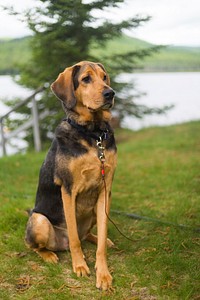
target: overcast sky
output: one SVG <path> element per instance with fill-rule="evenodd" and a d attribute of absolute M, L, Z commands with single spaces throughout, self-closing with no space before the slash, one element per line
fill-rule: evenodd
<path fill-rule="evenodd" d="M 116 20 L 133 16 L 137 14 L 153 16 L 151 20 L 143 26 L 131 32 L 132 36 L 157 44 L 200 46 L 200 0 L 126 0 L 124 5 L 120 9 L 111 11 L 108 16 Z M 11 37 L 13 38 L 20 37 L 31 34 L 25 24 L 18 21 L 16 17 L 10 16 L 4 12 L 0 11 L 0 38 Z M 38 0 L 0 0 L 0 5 L 13 5 L 13 7 L 19 10 L 25 9 L 34 5 Z M 85 2 L 89 2 L 89 0 L 84 0 Z"/>

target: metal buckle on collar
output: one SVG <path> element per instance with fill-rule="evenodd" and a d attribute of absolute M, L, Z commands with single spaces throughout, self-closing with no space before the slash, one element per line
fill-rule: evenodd
<path fill-rule="evenodd" d="M 96 139 L 96 144 L 98 148 L 98 156 L 101 162 L 105 162 L 105 157 L 104 152 L 105 148 L 102 143 L 103 141 L 103 140 L 101 135 L 98 139 L 97 141 Z"/>
<path fill-rule="evenodd" d="M 96 139 L 96 144 L 98 148 L 98 157 L 101 162 L 101 171 L 102 179 L 105 180 L 104 178 L 105 176 L 105 168 L 104 164 L 105 160 L 105 156 L 104 152 L 105 148 L 102 143 L 103 141 L 102 135 L 101 137 L 100 135 L 97 141 Z"/>
<path fill-rule="evenodd" d="M 98 148 L 98 156 L 101 162 L 105 162 L 105 156 L 104 152 L 105 148 L 102 143 L 103 143 L 103 140 L 106 140 L 108 137 L 108 129 L 104 130 L 102 134 L 97 138 L 99 139 L 96 139 L 96 144 Z"/>

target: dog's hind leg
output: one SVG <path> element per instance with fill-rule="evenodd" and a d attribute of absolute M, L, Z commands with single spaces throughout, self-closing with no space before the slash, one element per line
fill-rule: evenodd
<path fill-rule="evenodd" d="M 53 263 L 57 263 L 58 262 L 58 258 L 56 254 L 52 251 L 56 251 L 56 247 L 57 247 L 55 230 L 50 222 L 44 215 L 37 213 L 33 213 L 31 217 L 30 217 L 27 225 L 26 232 L 25 240 L 28 246 L 34 250 L 36 252 L 42 257 L 44 261 Z"/>
<path fill-rule="evenodd" d="M 97 236 L 91 233 L 88 233 L 87 238 L 86 236 L 86 241 L 90 242 L 94 244 L 97 244 L 98 240 Z M 112 248 L 116 245 L 108 238 L 107 239 L 107 246 L 108 248 Z"/>

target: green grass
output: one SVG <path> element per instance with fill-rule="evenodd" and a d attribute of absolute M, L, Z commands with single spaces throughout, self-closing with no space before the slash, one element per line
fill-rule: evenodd
<path fill-rule="evenodd" d="M 95 276 L 94 267 L 96 246 L 84 242 L 83 247 L 86 258 L 92 272 L 91 278 L 83 278 L 79 279 L 72 273 L 70 252 L 59 254 L 60 260 L 58 265 L 45 264 L 37 255 L 25 247 L 23 239 L 27 217 L 25 210 L 33 206 L 39 168 L 46 153 L 29 153 L 25 155 L 17 155 L 0 159 L 0 247 L 0 299 L 35 299 L 40 300 L 49 299 L 133 299 L 157 299 L 182 300 L 199 299 L 200 293 L 200 271 L 199 267 L 200 261 L 199 251 L 200 241 L 200 234 L 191 230 L 182 230 L 175 227 L 154 222 L 140 221 L 112 214 L 112 218 L 124 233 L 132 238 L 134 242 L 128 241 L 118 233 L 111 223 L 109 227 L 109 237 L 116 243 L 116 249 L 108 249 L 108 262 L 114 278 L 114 290 L 110 292 L 101 292 L 95 289 Z M 122 141 L 118 144 L 118 165 L 114 181 L 112 209 L 139 214 L 165 221 L 184 224 L 193 227 L 200 227 L 200 161 L 199 157 L 200 149 L 199 133 L 200 129 L 200 122 L 192 122 L 185 124 L 160 128 L 152 128 L 134 132 L 123 130 L 117 131 L 117 139 Z M 23 283 L 25 279 L 29 280 L 29 284 Z"/>

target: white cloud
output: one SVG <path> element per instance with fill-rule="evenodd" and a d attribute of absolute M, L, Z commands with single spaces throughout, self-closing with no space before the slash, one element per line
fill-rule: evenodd
<path fill-rule="evenodd" d="M 1 17 L 0 18 L 0 37 L 12 37 L 12 38 L 25 36 L 31 34 L 31 32 L 26 25 L 26 24 L 20 21 L 17 16 L 13 16 L 8 14 L 8 12 L 1 9 L 1 6 L 5 7 L 9 7 L 13 6 L 16 11 L 20 12 L 29 8 L 33 7 L 37 1 L 31 0 L 25 0 L 27 1 L 21 0 L 16 0 L 18 1 L 12 0 L 3 0 L 3 3 L 1 3 L 0 8 Z"/>
<path fill-rule="evenodd" d="M 24 36 L 29 35 L 31 34 L 30 30 L 25 26 L 25 24 L 15 19 L 17 18 L 13 16 L 9 16 L 4 13 L 1 14 L 0 25 L 0 37 L 6 38 L 7 37 L 12 37 L 12 38 Z"/>
<path fill-rule="evenodd" d="M 127 3 L 127 7 L 129 6 L 130 11 L 146 12 L 148 14 L 152 16 L 151 22 L 142 27 L 137 29 L 133 34 L 135 36 L 153 43 L 162 44 L 194 45 L 200 46 L 200 0 L 175 0 L 164 0 L 160 1 L 156 0 L 137 0 L 133 1 L 129 0 Z"/>
<path fill-rule="evenodd" d="M 200 0 L 161 0 L 163 1 L 155 0 L 126 0 L 124 5 L 120 5 L 120 10 L 113 9 L 108 13 L 103 11 L 103 16 L 106 15 L 116 20 L 131 17 L 137 14 L 147 15 L 151 15 L 152 19 L 143 26 L 132 31 L 132 35 L 150 42 L 158 44 L 194 45 L 200 46 Z M 0 23 L 0 37 L 18 37 L 30 34 L 30 32 L 25 24 L 18 21 L 16 17 L 12 16 L 8 16 L 5 12 L 1 12 Z M 36 5 L 40 1 L 34 0 L 4 0 L 2 4 L 8 6 L 13 5 L 15 9 L 22 10 Z"/>

